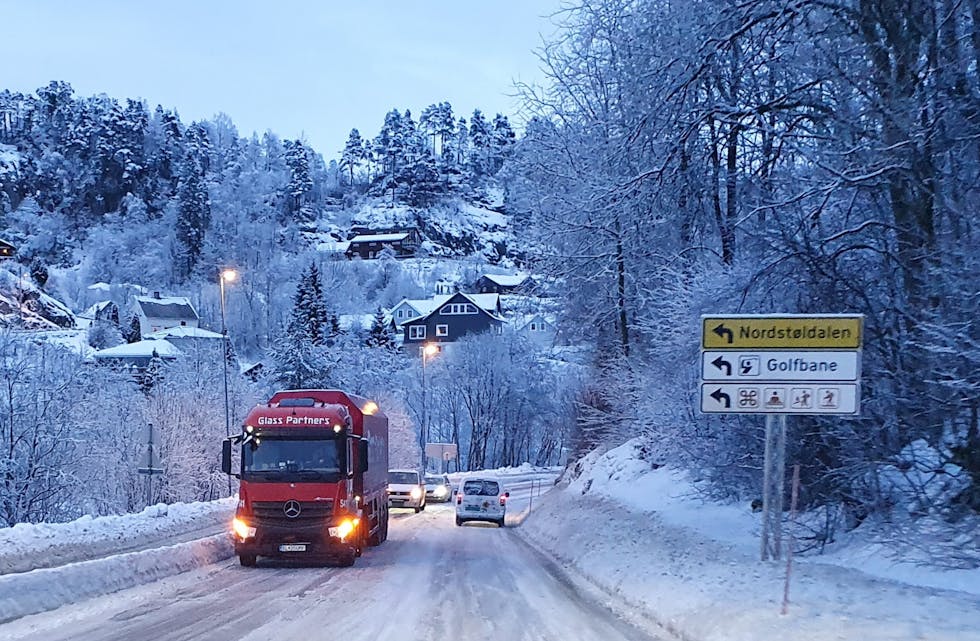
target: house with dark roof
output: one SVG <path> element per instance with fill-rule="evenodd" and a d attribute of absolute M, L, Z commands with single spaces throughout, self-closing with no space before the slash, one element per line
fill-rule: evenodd
<path fill-rule="evenodd" d="M 533 281 L 529 276 L 524 275 L 483 274 L 476 282 L 474 286 L 475 290 L 480 293 L 494 293 L 498 294 L 517 293 L 526 291 L 533 286 Z"/>
<path fill-rule="evenodd" d="M 145 337 L 161 330 L 177 327 L 188 327 L 195 328 L 199 327 L 200 317 L 187 297 L 162 297 L 159 292 L 154 292 L 152 296 L 134 296 L 133 312 L 139 319 L 141 335 Z"/>
<path fill-rule="evenodd" d="M 410 351 L 418 350 L 424 343 L 449 343 L 454 342 L 467 335 L 489 332 L 501 332 L 505 321 L 496 313 L 488 310 L 473 296 L 461 292 L 445 297 L 439 297 L 438 305 L 426 314 L 406 321 L 401 326 L 403 334 L 403 346 Z"/>
<path fill-rule="evenodd" d="M 418 230 L 413 229 L 406 231 L 386 232 L 359 234 L 349 239 L 346 254 L 348 258 L 359 257 L 363 259 L 376 259 L 386 247 L 391 249 L 394 253 L 396 258 L 405 258 L 414 256 L 421 243 L 421 236 Z"/>
<path fill-rule="evenodd" d="M 5 240 L 0 239 L 0 258 L 6 258 L 14 256 L 16 253 L 16 247 L 11 243 Z"/>

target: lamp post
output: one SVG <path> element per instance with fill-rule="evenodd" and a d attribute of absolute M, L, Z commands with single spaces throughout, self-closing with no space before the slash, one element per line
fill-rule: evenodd
<path fill-rule="evenodd" d="M 224 394 L 224 411 L 225 417 L 226 437 L 230 437 L 230 422 L 228 388 L 228 375 L 227 371 L 228 363 L 228 355 L 227 342 L 228 340 L 225 313 L 225 282 L 230 283 L 236 280 L 237 276 L 237 272 L 232 269 L 224 269 L 219 274 L 222 345 L 223 382 Z M 232 489 L 231 477 L 229 474 L 228 479 L 228 486 L 229 496 L 231 495 Z"/>
<path fill-rule="evenodd" d="M 423 466 L 427 469 L 426 460 L 425 447 L 429 440 L 427 408 L 426 365 L 428 359 L 438 353 L 439 349 L 438 345 L 427 341 L 421 348 L 422 362 L 422 376 L 421 381 L 422 401 L 421 405 L 422 409 L 421 441 L 421 447 L 423 455 Z"/>

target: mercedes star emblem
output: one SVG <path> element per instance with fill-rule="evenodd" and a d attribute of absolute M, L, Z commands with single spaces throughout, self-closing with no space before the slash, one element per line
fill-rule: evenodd
<path fill-rule="evenodd" d="M 302 510 L 301 506 L 299 502 L 295 500 L 290 500 L 284 503 L 283 510 L 284 514 L 289 518 L 297 518 L 300 514 Z"/>

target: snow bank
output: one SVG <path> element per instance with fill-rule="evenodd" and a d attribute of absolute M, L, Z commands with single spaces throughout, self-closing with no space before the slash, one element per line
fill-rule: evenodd
<path fill-rule="evenodd" d="M 74 602 L 150 582 L 207 565 L 228 558 L 235 553 L 228 534 L 220 534 L 203 539 L 155 549 L 124 554 L 47 569 L 41 569 L 19 574 L 0 576 L 0 623 L 62 606 Z"/>
<path fill-rule="evenodd" d="M 230 520 L 237 501 L 236 496 L 209 502 L 152 505 L 139 513 L 95 518 L 88 516 L 66 523 L 18 524 L 9 528 L 0 528 L 0 575 L 88 559 L 108 554 L 114 554 L 198 528 L 213 526 Z"/>
<path fill-rule="evenodd" d="M 758 517 L 745 508 L 699 501 L 686 474 L 666 468 L 655 469 L 640 457 L 638 440 L 607 452 L 591 454 L 567 486 L 542 497 L 517 533 L 605 591 L 624 608 L 640 608 L 681 638 L 702 641 L 734 641 L 754 639 L 793 639 L 798 640 L 861 639 L 867 641 L 924 638 L 939 640 L 973 638 L 980 622 L 980 572 L 952 573 L 948 582 L 939 580 L 945 573 L 907 567 L 883 580 L 858 570 L 803 558 L 795 563 L 788 616 L 780 615 L 785 564 L 758 562 Z M 929 582 L 942 585 L 943 589 L 919 587 Z"/>

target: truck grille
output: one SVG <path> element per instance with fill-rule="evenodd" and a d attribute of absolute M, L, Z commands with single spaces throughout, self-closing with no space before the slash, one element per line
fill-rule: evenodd
<path fill-rule="evenodd" d="M 253 516 L 260 522 L 309 522 L 315 520 L 323 520 L 329 518 L 333 513 L 333 501 L 307 501 L 299 502 L 300 508 L 300 514 L 294 518 L 287 517 L 284 510 L 287 501 L 267 501 L 261 502 L 257 501 L 252 503 Z"/>

